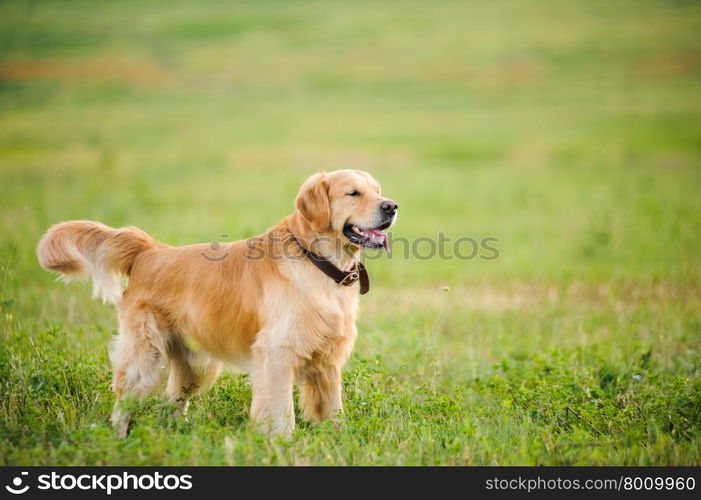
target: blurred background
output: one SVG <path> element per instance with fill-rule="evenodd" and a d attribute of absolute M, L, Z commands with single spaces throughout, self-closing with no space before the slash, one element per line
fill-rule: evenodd
<path fill-rule="evenodd" d="M 169 434 L 162 425 L 143 426 L 137 435 L 157 450 L 138 455 L 112 441 L 109 431 L 109 368 L 105 347 L 117 325 L 112 308 L 89 300 L 89 286 L 62 286 L 36 264 L 34 246 L 49 224 L 68 219 L 95 219 L 113 226 L 134 225 L 171 244 L 236 240 L 261 233 L 291 211 L 300 183 L 314 171 L 352 168 L 370 171 L 401 207 L 393 238 L 497 238 L 498 259 L 403 259 L 401 248 L 368 263 L 374 291 L 363 299 L 358 352 L 361 358 L 381 357 L 389 368 L 371 373 L 355 358 L 352 381 L 367 375 L 367 393 L 348 392 L 350 407 L 364 405 L 373 390 L 384 391 L 368 409 L 400 397 L 413 406 L 422 398 L 450 396 L 427 404 L 427 427 L 401 428 L 402 418 L 382 416 L 377 425 L 394 424 L 378 454 L 394 463 L 699 463 L 701 404 L 698 400 L 701 342 L 701 2 L 693 0 L 278 1 L 163 0 L 59 1 L 0 1 L 0 251 L 3 354 L 0 358 L 0 387 L 13 394 L 4 399 L 0 461 L 15 463 L 223 463 L 226 455 L 200 431 Z M 538 412 L 511 401 L 527 377 L 520 372 L 501 393 L 478 384 L 481 376 L 504 372 L 511 363 L 533 370 L 532 384 L 572 388 L 575 396 L 537 396 Z M 247 405 L 246 393 L 231 379 L 203 401 L 192 418 L 208 426 L 215 406 L 230 398 Z M 286 457 L 288 462 L 375 463 L 374 443 L 358 451 Z M 249 464 L 277 460 L 256 448 L 248 454 L 245 436 L 232 455 Z M 591 421 L 598 434 L 562 408 L 564 400 L 583 402 L 576 410 Z M 428 427 L 446 447 L 431 448 L 413 439 Z M 223 422 L 215 440 L 246 422 L 244 405 L 239 420 Z M 455 401 L 455 420 L 431 421 Z M 595 446 L 608 440 L 637 444 L 625 449 Z M 627 385 L 641 375 L 651 383 L 643 390 Z M 583 381 L 590 381 L 604 400 L 594 398 Z M 362 427 L 347 442 L 362 443 Z M 80 445 L 103 439 L 103 449 Z M 645 413 L 656 397 L 667 398 Z M 420 415 L 410 407 L 407 422 Z"/>
<path fill-rule="evenodd" d="M 462 282 L 467 279 L 565 280 L 697 278 L 701 219 L 701 36 L 701 8 L 696 1 L 583 1 L 309 2 L 237 2 L 208 0 L 199 2 L 161 1 L 5 1 L 0 4 L 0 129 L 3 244 L 33 242 L 48 223 L 74 218 L 98 219 L 112 225 L 134 224 L 173 244 L 218 240 L 221 233 L 236 239 L 260 233 L 290 212 L 299 185 L 311 172 L 341 168 L 367 169 L 383 184 L 385 193 L 399 201 L 402 212 L 393 236 L 497 237 L 501 255 L 498 260 L 399 262 L 372 267 L 387 283 Z"/>

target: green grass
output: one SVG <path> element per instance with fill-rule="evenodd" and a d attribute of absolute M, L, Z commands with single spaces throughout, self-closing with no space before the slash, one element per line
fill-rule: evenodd
<path fill-rule="evenodd" d="M 419 2 L 225 2 L 214 1 L 2 2 L 0 12 L 0 464 L 701 464 L 701 36 L 701 5 L 693 1 L 631 0 Z M 172 409 L 153 399 L 139 405 L 129 439 L 116 441 L 108 425 L 112 401 L 107 346 L 117 326 L 113 308 L 90 300 L 88 286 L 63 286 L 37 266 L 33 248 L 47 225 L 70 218 L 90 218 L 112 225 L 135 225 L 172 244 L 242 238 L 261 232 L 288 213 L 301 180 L 318 169 L 359 168 L 371 171 L 402 209 L 392 237 L 498 237 L 499 259 L 402 259 L 401 241 L 391 256 L 369 261 L 373 291 L 361 299 L 360 336 L 344 377 L 346 414 L 338 424 L 300 425 L 292 441 L 266 440 L 248 427 L 250 389 L 246 376 L 230 374 L 194 401 L 187 421 L 170 419 Z"/>

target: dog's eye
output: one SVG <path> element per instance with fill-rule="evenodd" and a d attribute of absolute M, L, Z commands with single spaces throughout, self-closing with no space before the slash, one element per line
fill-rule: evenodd
<path fill-rule="evenodd" d="M 361 195 L 361 193 L 360 192 L 356 190 L 349 191 L 351 192 L 345 193 L 349 196 L 353 196 L 356 197 Z"/>

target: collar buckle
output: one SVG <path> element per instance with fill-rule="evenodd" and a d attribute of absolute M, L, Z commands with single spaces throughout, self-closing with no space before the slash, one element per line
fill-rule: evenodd
<path fill-rule="evenodd" d="M 346 286 L 351 286 L 357 282 L 360 277 L 358 270 L 357 269 L 348 273 L 339 283 L 340 284 Z"/>
<path fill-rule="evenodd" d="M 290 235 L 300 248 L 302 252 L 312 264 L 338 284 L 344 286 L 351 286 L 360 280 L 360 294 L 363 295 L 369 292 L 369 279 L 367 271 L 364 265 L 360 262 L 356 262 L 353 270 L 346 272 L 339 269 L 326 259 L 317 255 L 304 247 L 290 230 Z"/>

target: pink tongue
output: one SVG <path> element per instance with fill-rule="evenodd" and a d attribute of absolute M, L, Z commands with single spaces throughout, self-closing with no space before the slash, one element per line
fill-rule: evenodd
<path fill-rule="evenodd" d="M 383 244 L 384 249 L 389 253 L 390 252 L 389 248 L 387 235 L 381 231 L 375 230 L 365 230 L 364 232 L 368 234 L 372 235 L 372 237 L 377 239 L 381 239 Z"/>

